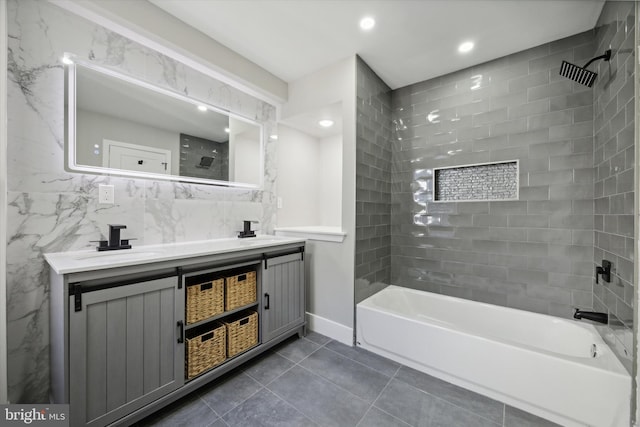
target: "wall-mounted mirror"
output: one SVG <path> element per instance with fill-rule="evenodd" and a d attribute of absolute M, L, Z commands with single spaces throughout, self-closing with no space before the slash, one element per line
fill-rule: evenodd
<path fill-rule="evenodd" d="M 66 116 L 67 120 L 67 166 L 70 171 L 98 173 L 157 179 L 163 179 L 246 188 L 258 188 L 262 185 L 263 169 L 262 148 L 263 134 L 261 125 L 182 95 L 91 64 L 75 62 L 67 66 Z"/>

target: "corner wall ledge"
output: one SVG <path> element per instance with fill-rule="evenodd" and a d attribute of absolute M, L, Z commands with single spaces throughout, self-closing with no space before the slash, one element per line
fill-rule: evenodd
<path fill-rule="evenodd" d="M 274 228 L 275 234 L 277 236 L 281 236 L 303 238 L 311 240 L 333 242 L 342 243 L 347 235 L 340 227 L 336 226 L 296 226 L 294 227 L 278 227 Z"/>

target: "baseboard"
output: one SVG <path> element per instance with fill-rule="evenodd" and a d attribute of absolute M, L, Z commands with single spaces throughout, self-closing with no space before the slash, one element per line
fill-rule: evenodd
<path fill-rule="evenodd" d="M 309 329 L 344 344 L 351 346 L 353 345 L 353 328 L 351 328 L 320 316 L 306 312 L 308 330 Z"/>

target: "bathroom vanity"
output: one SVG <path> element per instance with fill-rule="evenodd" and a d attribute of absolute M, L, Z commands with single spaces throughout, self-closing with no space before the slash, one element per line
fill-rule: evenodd
<path fill-rule="evenodd" d="M 50 267 L 51 402 L 70 404 L 70 426 L 128 425 L 194 390 L 263 352 L 292 335 L 305 333 L 304 239 L 260 236 L 252 239 L 229 239 L 137 247 L 129 250 L 104 252 L 84 251 L 45 254 Z M 237 299 L 237 289 L 241 290 L 241 298 Z"/>

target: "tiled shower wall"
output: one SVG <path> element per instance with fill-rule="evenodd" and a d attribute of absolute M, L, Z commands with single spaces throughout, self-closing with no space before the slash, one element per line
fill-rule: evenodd
<path fill-rule="evenodd" d="M 613 49 L 610 62 L 600 61 L 597 66 L 598 78 L 594 86 L 594 132 L 595 136 L 594 163 L 596 167 L 595 184 L 595 242 L 594 261 L 598 266 L 605 258 L 613 263 L 611 282 L 594 285 L 594 308 L 598 311 L 608 312 L 613 333 L 604 335 L 616 350 L 624 356 L 627 366 L 631 365 L 633 318 L 634 237 L 634 131 L 635 101 L 634 97 L 635 35 L 635 2 L 622 2 L 608 1 L 605 5 L 596 27 L 596 49 L 593 55 L 601 55 L 607 49 Z"/>
<path fill-rule="evenodd" d="M 592 308 L 594 218 L 593 115 L 593 91 L 558 75 L 562 59 L 583 65 L 595 51 L 593 30 L 483 64 L 396 90 L 392 94 L 394 128 L 392 174 L 392 197 L 391 280 L 393 284 L 564 317 L 572 316 L 572 307 Z M 519 201 L 433 202 L 433 168 L 508 160 L 519 160 Z"/>
<path fill-rule="evenodd" d="M 357 64 L 357 116 L 356 189 L 356 227 L 355 294 L 356 304 L 390 283 L 390 245 L 391 137 L 391 89 L 358 57 Z"/>

